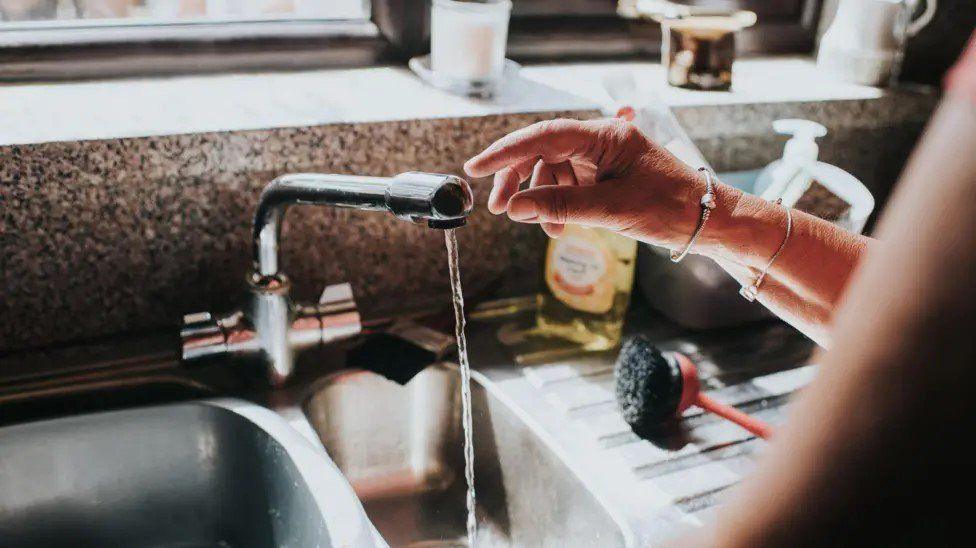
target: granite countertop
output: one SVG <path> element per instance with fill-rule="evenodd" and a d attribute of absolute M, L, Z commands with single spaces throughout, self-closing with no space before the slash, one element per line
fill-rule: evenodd
<path fill-rule="evenodd" d="M 618 62 L 525 66 L 494 100 L 480 100 L 456 96 L 428 87 L 404 67 L 389 67 L 273 73 L 240 74 L 64 83 L 0 85 L 0 146 L 58 141 L 135 137 L 402 120 L 482 116 L 515 113 L 592 110 L 611 103 L 601 84 L 604 75 L 630 72 L 638 83 L 656 91 L 662 100 L 675 107 L 686 107 L 834 101 L 875 100 L 905 92 L 841 83 L 821 73 L 809 57 L 774 57 L 741 60 L 736 63 L 734 86 L 731 92 L 705 92 L 666 87 L 663 66 L 649 62 Z"/>

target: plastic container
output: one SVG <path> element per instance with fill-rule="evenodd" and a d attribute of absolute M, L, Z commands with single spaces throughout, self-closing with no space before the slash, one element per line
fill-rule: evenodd
<path fill-rule="evenodd" d="M 818 161 L 804 168 L 809 174 L 811 178 L 851 205 L 849 212 L 840 219 L 833 223 L 853 233 L 861 233 L 875 206 L 875 201 L 873 196 L 860 180 L 839 167 L 823 162 Z"/>
<path fill-rule="evenodd" d="M 771 201 L 781 198 L 789 205 L 795 202 L 810 184 L 809 173 L 802 169 L 818 159 L 819 149 L 815 139 L 827 135 L 827 129 L 819 123 L 802 119 L 780 119 L 773 122 L 773 128 L 776 133 L 792 136 L 785 145 L 781 160 L 772 162 L 763 170 L 755 184 L 755 193 L 765 199 Z"/>

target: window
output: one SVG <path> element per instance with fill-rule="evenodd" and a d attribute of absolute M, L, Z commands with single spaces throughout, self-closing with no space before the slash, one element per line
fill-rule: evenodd
<path fill-rule="evenodd" d="M 409 56 L 426 50 L 430 0 L 0 0 L 0 80 L 68 79 L 98 76 L 206 72 L 225 70 L 263 70 L 400 63 Z M 525 62 L 582 59 L 619 58 L 654 58 L 660 54 L 660 30 L 655 22 L 624 17 L 617 0 L 514 0 L 507 55 Z M 689 4 L 750 9 L 759 14 L 759 24 L 741 33 L 740 46 L 744 51 L 811 52 L 821 0 L 677 0 Z M 623 5 L 637 0 L 618 0 Z"/>
<path fill-rule="evenodd" d="M 150 42 L 185 40 L 209 41 L 266 37 L 288 37 L 367 32 L 370 14 L 368 0 L 0 0 L 0 47 L 33 46 L 55 46 L 69 44 L 92 44 Z"/>
<path fill-rule="evenodd" d="M 381 61 L 385 47 L 370 19 L 370 0 L 0 0 L 0 80 L 49 79 L 70 79 L 103 76 L 207 72 L 226 70 L 279 69 L 374 64 Z"/>
<path fill-rule="evenodd" d="M 91 25 L 150 24 L 162 25 L 174 23 L 309 19 L 343 20 L 368 19 L 368 4 L 363 0 L 0 0 L 0 18 L 6 28 L 66 28 Z"/>

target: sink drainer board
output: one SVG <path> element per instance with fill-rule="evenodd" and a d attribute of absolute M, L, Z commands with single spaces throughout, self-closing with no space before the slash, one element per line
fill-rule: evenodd
<path fill-rule="evenodd" d="M 334 376 L 309 400 L 306 411 L 328 452 L 359 494 L 369 518 L 391 546 L 440 547 L 465 545 L 465 490 L 458 390 L 459 375 L 456 367 L 444 365 L 429 368 L 403 386 L 370 372 L 347 372 Z M 617 524 L 587 488 L 515 410 L 505 402 L 479 374 L 472 373 L 472 387 L 476 487 L 478 495 L 478 546 L 623 546 L 625 541 Z"/>
<path fill-rule="evenodd" d="M 0 546 L 51 547 L 57 546 L 196 547 L 331 546 L 327 525 L 306 482 L 285 448 L 262 428 L 234 411 L 205 403 L 186 403 L 50 420 L 0 428 Z"/>
<path fill-rule="evenodd" d="M 752 471 L 766 443 L 735 424 L 704 413 L 699 408 L 688 408 L 680 419 L 681 427 L 664 434 L 653 443 L 636 436 L 623 418 L 615 402 L 612 363 L 598 359 L 590 362 L 549 364 L 522 368 L 527 388 L 520 396 L 540 403 L 534 412 L 550 414 L 562 428 L 560 442 L 577 455 L 587 453 L 602 465 L 589 471 L 594 476 L 617 485 L 620 492 L 639 492 L 645 494 L 627 508 L 639 526 L 640 545 L 667 542 L 686 528 L 706 524 L 723 501 L 727 490 Z M 763 376 L 710 391 L 710 396 L 751 413 L 778 426 L 784 421 L 790 396 L 810 381 L 816 373 L 816 366 L 809 365 Z"/>

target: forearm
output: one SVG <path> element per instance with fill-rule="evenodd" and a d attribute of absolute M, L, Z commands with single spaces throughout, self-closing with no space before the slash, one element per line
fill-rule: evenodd
<path fill-rule="evenodd" d="M 793 326 L 824 348 L 830 346 L 829 328 L 833 307 L 804 298 L 774 277 L 767 276 L 762 283 L 758 301 L 778 317 Z M 752 284 L 758 274 L 757 270 L 740 264 L 716 258 L 715 261 L 741 285 Z"/>
<path fill-rule="evenodd" d="M 793 220 L 789 238 L 783 246 L 786 235 L 787 216 L 785 208 L 721 184 L 717 190 L 719 203 L 703 233 L 699 252 L 711 257 L 742 284 L 750 284 L 783 245 L 782 251 L 770 268 L 761 287 L 758 300 L 777 315 L 793 325 L 823 346 L 829 346 L 828 328 L 834 307 L 839 300 L 852 274 L 872 240 L 846 231 L 828 222 L 796 210 L 792 211 Z"/>

